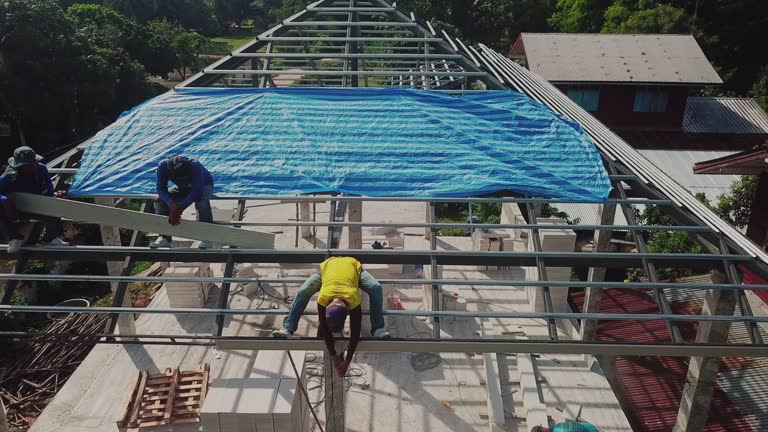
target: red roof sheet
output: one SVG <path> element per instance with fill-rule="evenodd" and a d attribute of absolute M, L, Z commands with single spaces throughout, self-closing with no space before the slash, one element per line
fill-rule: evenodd
<path fill-rule="evenodd" d="M 673 429 L 688 368 L 688 359 L 675 357 L 617 357 L 615 361 L 615 374 L 614 383 L 618 398 L 634 430 L 641 432 L 666 432 Z M 598 323 L 597 337 L 599 341 L 656 342 L 667 342 L 671 339 L 663 320 L 638 322 L 628 321 L 602 321 Z M 659 310 L 648 292 L 641 290 L 610 289 L 603 291 L 600 311 L 606 313 L 637 313 L 658 314 Z M 752 429 L 739 411 L 718 386 L 714 392 L 705 432 L 748 431 Z M 692 341 L 696 332 L 696 323 L 686 322 L 678 325 L 685 341 Z M 673 310 L 677 313 L 698 313 L 697 307 L 684 303 L 672 303 Z M 744 359 L 724 359 L 720 369 L 742 368 Z M 571 297 L 580 311 L 583 305 L 584 292 L 571 293 Z"/>
<path fill-rule="evenodd" d="M 751 271 L 745 266 L 739 265 L 739 269 L 742 273 L 743 278 L 742 283 L 748 285 L 768 285 L 768 282 L 764 280 L 755 274 Z M 758 297 L 764 302 L 768 305 L 768 290 L 758 289 L 753 289 L 753 293 Z"/>

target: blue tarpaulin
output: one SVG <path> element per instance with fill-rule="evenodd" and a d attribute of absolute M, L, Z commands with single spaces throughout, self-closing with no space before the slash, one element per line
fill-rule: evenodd
<path fill-rule="evenodd" d="M 71 187 L 71 195 L 114 195 L 151 194 L 155 192 L 155 169 L 161 160 L 178 153 L 198 160 L 213 174 L 216 194 L 226 196 L 283 195 L 333 192 L 366 196 L 415 197 L 465 197 L 507 191 L 533 196 L 592 202 L 605 202 L 611 186 L 597 150 L 580 126 L 516 91 L 489 91 L 459 96 L 411 89 L 210 89 L 178 89 L 157 97 L 123 114 L 117 122 L 100 132 L 89 143 Z"/>

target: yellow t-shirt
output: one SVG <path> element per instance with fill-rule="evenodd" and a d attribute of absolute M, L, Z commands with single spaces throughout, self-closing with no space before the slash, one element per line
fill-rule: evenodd
<path fill-rule="evenodd" d="M 322 284 L 317 303 L 325 307 L 329 305 L 334 297 L 339 297 L 344 299 L 347 303 L 350 310 L 355 308 L 360 305 L 359 280 L 362 269 L 361 263 L 355 259 L 350 257 L 331 257 L 320 264 L 322 280 Z"/>

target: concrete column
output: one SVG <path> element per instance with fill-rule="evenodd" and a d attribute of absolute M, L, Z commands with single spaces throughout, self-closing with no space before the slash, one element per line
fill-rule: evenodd
<path fill-rule="evenodd" d="M 103 245 L 108 246 L 121 246 L 120 232 L 118 227 L 102 225 L 100 225 L 100 229 Z M 119 314 L 116 332 L 120 334 L 136 334 L 135 320 L 131 314 Z M 123 262 L 109 261 L 107 263 L 108 272 L 110 276 L 120 276 L 122 271 Z M 95 200 L 96 204 L 107 206 L 114 206 L 114 199 L 108 198 L 99 198 Z M 121 304 L 125 307 L 130 307 L 131 305 L 129 290 L 126 290 Z M 113 295 L 116 295 L 118 282 L 111 282 L 111 288 Z"/>
<path fill-rule="evenodd" d="M 603 289 L 594 287 L 588 287 L 585 292 L 585 299 L 583 309 L 583 313 L 598 313 Z M 610 250 L 610 243 L 612 232 L 611 230 L 599 230 L 595 232 L 594 246 L 595 244 L 594 252 L 604 252 Z M 591 341 L 595 340 L 597 325 L 597 320 L 584 320 L 581 321 L 580 331 L 581 341 Z M 613 225 L 615 216 L 616 204 L 606 204 L 599 206 L 600 217 L 599 222 L 600 225 Z M 588 277 L 588 282 L 601 282 L 605 280 L 606 268 L 602 267 L 590 267 Z"/>
<path fill-rule="evenodd" d="M 690 363 L 681 400 L 674 432 L 696 432 L 704 430 L 720 364 L 720 357 L 692 357 Z M 732 290 L 708 290 L 705 299 L 701 315 L 734 315 L 736 302 L 736 292 Z M 695 343 L 722 344 L 727 342 L 731 322 L 699 322 Z M 723 273 L 715 271 L 712 277 L 713 283 L 727 283 L 727 279 Z"/>
<path fill-rule="evenodd" d="M 312 218 L 311 217 L 311 207 L 309 202 L 298 202 L 299 208 L 299 215 L 300 213 L 299 222 L 310 222 Z M 306 239 L 312 237 L 312 227 L 308 226 L 302 226 L 300 229 L 301 233 L 301 237 Z"/>
<path fill-rule="evenodd" d="M 350 222 L 362 222 L 362 201 L 352 201 L 348 203 L 347 208 L 348 216 L 347 220 Z M 348 249 L 362 249 L 362 227 L 349 227 L 349 240 Z"/>
<path fill-rule="evenodd" d="M 330 356 L 327 350 L 324 353 L 324 390 L 325 400 L 324 404 L 325 408 L 326 423 L 325 430 L 329 432 L 345 432 L 345 395 L 344 386 L 345 382 L 344 378 L 337 375 Z M 344 353 L 346 344 L 336 340 L 335 347 L 337 353 Z"/>

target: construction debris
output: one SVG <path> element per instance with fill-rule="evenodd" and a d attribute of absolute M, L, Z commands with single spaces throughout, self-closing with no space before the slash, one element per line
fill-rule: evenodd
<path fill-rule="evenodd" d="M 139 371 L 131 396 L 120 419 L 116 422 L 118 427 L 149 427 L 172 424 L 198 423 L 200 419 L 200 410 L 208 389 L 210 365 L 206 364 L 197 370 L 183 371 L 167 368 L 164 373 L 152 374 L 145 370 Z"/>
<path fill-rule="evenodd" d="M 40 338 L 32 338 L 27 341 L 17 343 L 15 347 L 9 347 L 8 355 L 5 359 L 13 359 L 13 362 L 4 363 L 0 370 L 0 398 L 7 409 L 7 420 L 11 428 L 28 429 L 50 401 L 64 384 L 94 346 L 97 338 L 95 334 L 103 332 L 107 316 L 90 314 L 69 314 L 65 318 L 55 321 L 47 327 Z M 67 344 L 48 338 L 47 334 L 60 335 L 67 335 Z"/>

